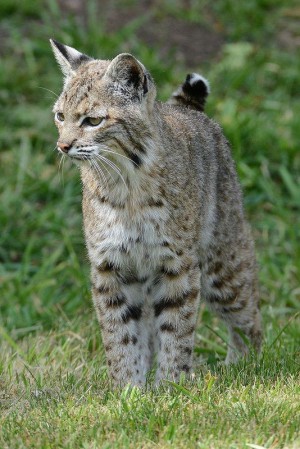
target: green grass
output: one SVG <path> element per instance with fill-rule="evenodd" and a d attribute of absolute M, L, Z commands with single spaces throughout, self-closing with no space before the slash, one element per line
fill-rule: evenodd
<path fill-rule="evenodd" d="M 45 89 L 59 93 L 62 81 L 49 47 L 48 38 L 53 37 L 92 55 L 107 58 L 123 51 L 132 51 L 154 74 L 161 100 L 166 98 L 191 68 L 179 65 L 172 55 L 162 59 L 157 51 L 137 41 L 135 32 L 143 20 L 136 20 L 113 35 L 108 34 L 94 13 L 94 3 L 90 1 L 84 26 L 77 17 L 62 13 L 55 1 L 30 0 L 22 2 L 4 0 L 0 6 L 1 63 L 0 80 L 0 160 L 1 164 L 0 249 L 0 448 L 204 448 L 244 449 L 257 445 L 271 449 L 300 447 L 300 319 L 299 315 L 300 283 L 300 153 L 298 149 L 300 138 L 299 118 L 300 112 L 299 49 L 293 48 L 287 51 L 281 47 L 280 34 L 283 29 L 295 31 L 292 15 L 297 2 L 252 0 L 248 2 L 216 1 L 211 10 L 207 1 L 191 2 L 191 10 L 186 10 L 181 1 L 164 1 L 157 15 L 171 14 L 200 25 L 210 20 L 225 33 L 225 43 L 221 55 L 198 68 L 211 82 L 212 91 L 207 108 L 207 113 L 221 124 L 232 145 L 245 195 L 245 204 L 257 245 L 265 336 L 265 345 L 261 360 L 251 358 L 227 370 L 216 362 L 224 358 L 226 335 L 225 329 L 205 308 L 201 307 L 195 350 L 196 363 L 195 378 L 176 387 L 166 383 L 160 390 L 140 392 L 135 389 L 114 392 L 110 388 L 98 326 L 92 308 L 89 289 L 88 266 L 82 235 L 81 190 L 78 172 L 70 163 L 59 169 L 59 159 L 53 150 L 56 139 L 51 110 L 55 95 Z"/>
<path fill-rule="evenodd" d="M 232 368 L 217 366 L 209 368 L 205 364 L 198 368 L 195 380 L 177 386 L 167 383 L 157 391 L 141 392 L 133 388 L 115 392 L 110 389 L 96 323 L 89 321 L 88 315 L 71 321 L 61 318 L 55 331 L 39 332 L 13 344 L 8 335 L 3 335 L 8 343 L 4 344 L 1 370 L 4 375 L 1 424 L 0 447 L 63 448 L 85 447 L 90 448 L 137 448 L 158 448 L 215 447 L 246 448 L 247 444 L 259 444 L 265 447 L 299 447 L 300 392 L 299 361 L 293 355 L 297 348 L 294 342 L 287 356 L 285 344 L 294 337 L 291 328 L 285 338 L 266 348 L 259 363 L 253 358 Z"/>

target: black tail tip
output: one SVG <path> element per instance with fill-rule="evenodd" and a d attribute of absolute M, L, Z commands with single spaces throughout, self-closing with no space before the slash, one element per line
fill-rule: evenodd
<path fill-rule="evenodd" d="M 201 98 L 205 99 L 208 95 L 210 93 L 210 89 L 209 82 L 203 76 L 196 73 L 191 73 L 193 74 L 188 74 L 184 83 L 182 86 L 182 88 L 185 94 L 191 97 L 197 98 Z"/>

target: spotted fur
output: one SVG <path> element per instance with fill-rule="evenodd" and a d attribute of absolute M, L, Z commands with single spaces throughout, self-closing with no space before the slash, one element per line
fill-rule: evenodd
<path fill-rule="evenodd" d="M 110 374 L 115 384 L 123 386 L 128 383 L 143 386 L 157 354 L 156 384 L 165 378 L 178 381 L 180 373 L 191 373 L 194 338 L 200 295 L 228 325 L 230 336 L 230 343 L 226 362 L 235 361 L 239 355 L 248 353 L 248 348 L 243 333 L 258 350 L 261 342 L 261 328 L 258 301 L 256 266 L 253 243 L 243 212 L 241 192 L 229 146 L 219 126 L 198 110 L 203 108 L 209 85 L 199 75 L 188 76 L 172 104 L 163 104 L 155 101 L 155 85 L 150 75 L 142 64 L 129 54 L 121 54 L 111 61 L 94 60 L 74 49 L 52 41 L 53 50 L 65 76 L 64 88 L 54 107 L 59 134 L 58 150 L 76 161 L 80 168 L 83 188 L 83 213 L 86 244 L 91 265 L 92 297 L 99 321 Z"/>

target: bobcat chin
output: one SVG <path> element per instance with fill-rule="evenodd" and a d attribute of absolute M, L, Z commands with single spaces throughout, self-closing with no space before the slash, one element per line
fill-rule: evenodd
<path fill-rule="evenodd" d="M 155 355 L 157 360 L 156 385 L 164 378 L 178 381 L 182 372 L 191 373 L 195 330 L 200 299 L 204 300 L 228 326 L 230 341 L 226 362 L 233 362 L 250 350 L 246 340 L 259 351 L 262 338 L 254 244 L 244 216 L 241 191 L 230 149 L 220 127 L 202 112 L 209 92 L 208 82 L 200 75 L 190 74 L 166 104 L 156 101 L 156 88 L 151 76 L 142 63 L 129 54 L 121 54 L 112 60 L 95 60 L 70 47 L 51 40 L 53 51 L 65 77 L 63 90 L 54 107 L 55 121 L 59 132 L 58 151 L 69 156 L 79 165 L 83 189 L 83 209 L 84 231 L 91 268 L 91 280 L 93 301 L 100 325 L 110 375 L 116 387 L 128 384 L 144 386 Z"/>

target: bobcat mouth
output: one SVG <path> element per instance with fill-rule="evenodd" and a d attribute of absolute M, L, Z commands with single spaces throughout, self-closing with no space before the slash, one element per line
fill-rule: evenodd
<path fill-rule="evenodd" d="M 71 153 L 70 157 L 78 160 L 87 160 L 91 158 L 92 156 L 92 154 L 88 152 L 79 152 L 73 155 Z"/>
<path fill-rule="evenodd" d="M 77 155 L 70 155 L 68 156 L 72 159 L 75 159 L 81 161 L 85 161 L 91 158 L 88 156 L 81 156 L 81 157 Z"/>
<path fill-rule="evenodd" d="M 85 161 L 92 158 L 93 154 L 91 151 L 82 150 L 78 150 L 75 148 L 71 148 L 67 150 L 69 151 L 63 151 L 61 148 L 57 147 L 58 151 L 63 155 L 65 155 L 72 159 L 75 159 L 81 161 Z M 75 153 L 72 152 L 75 150 Z"/>

